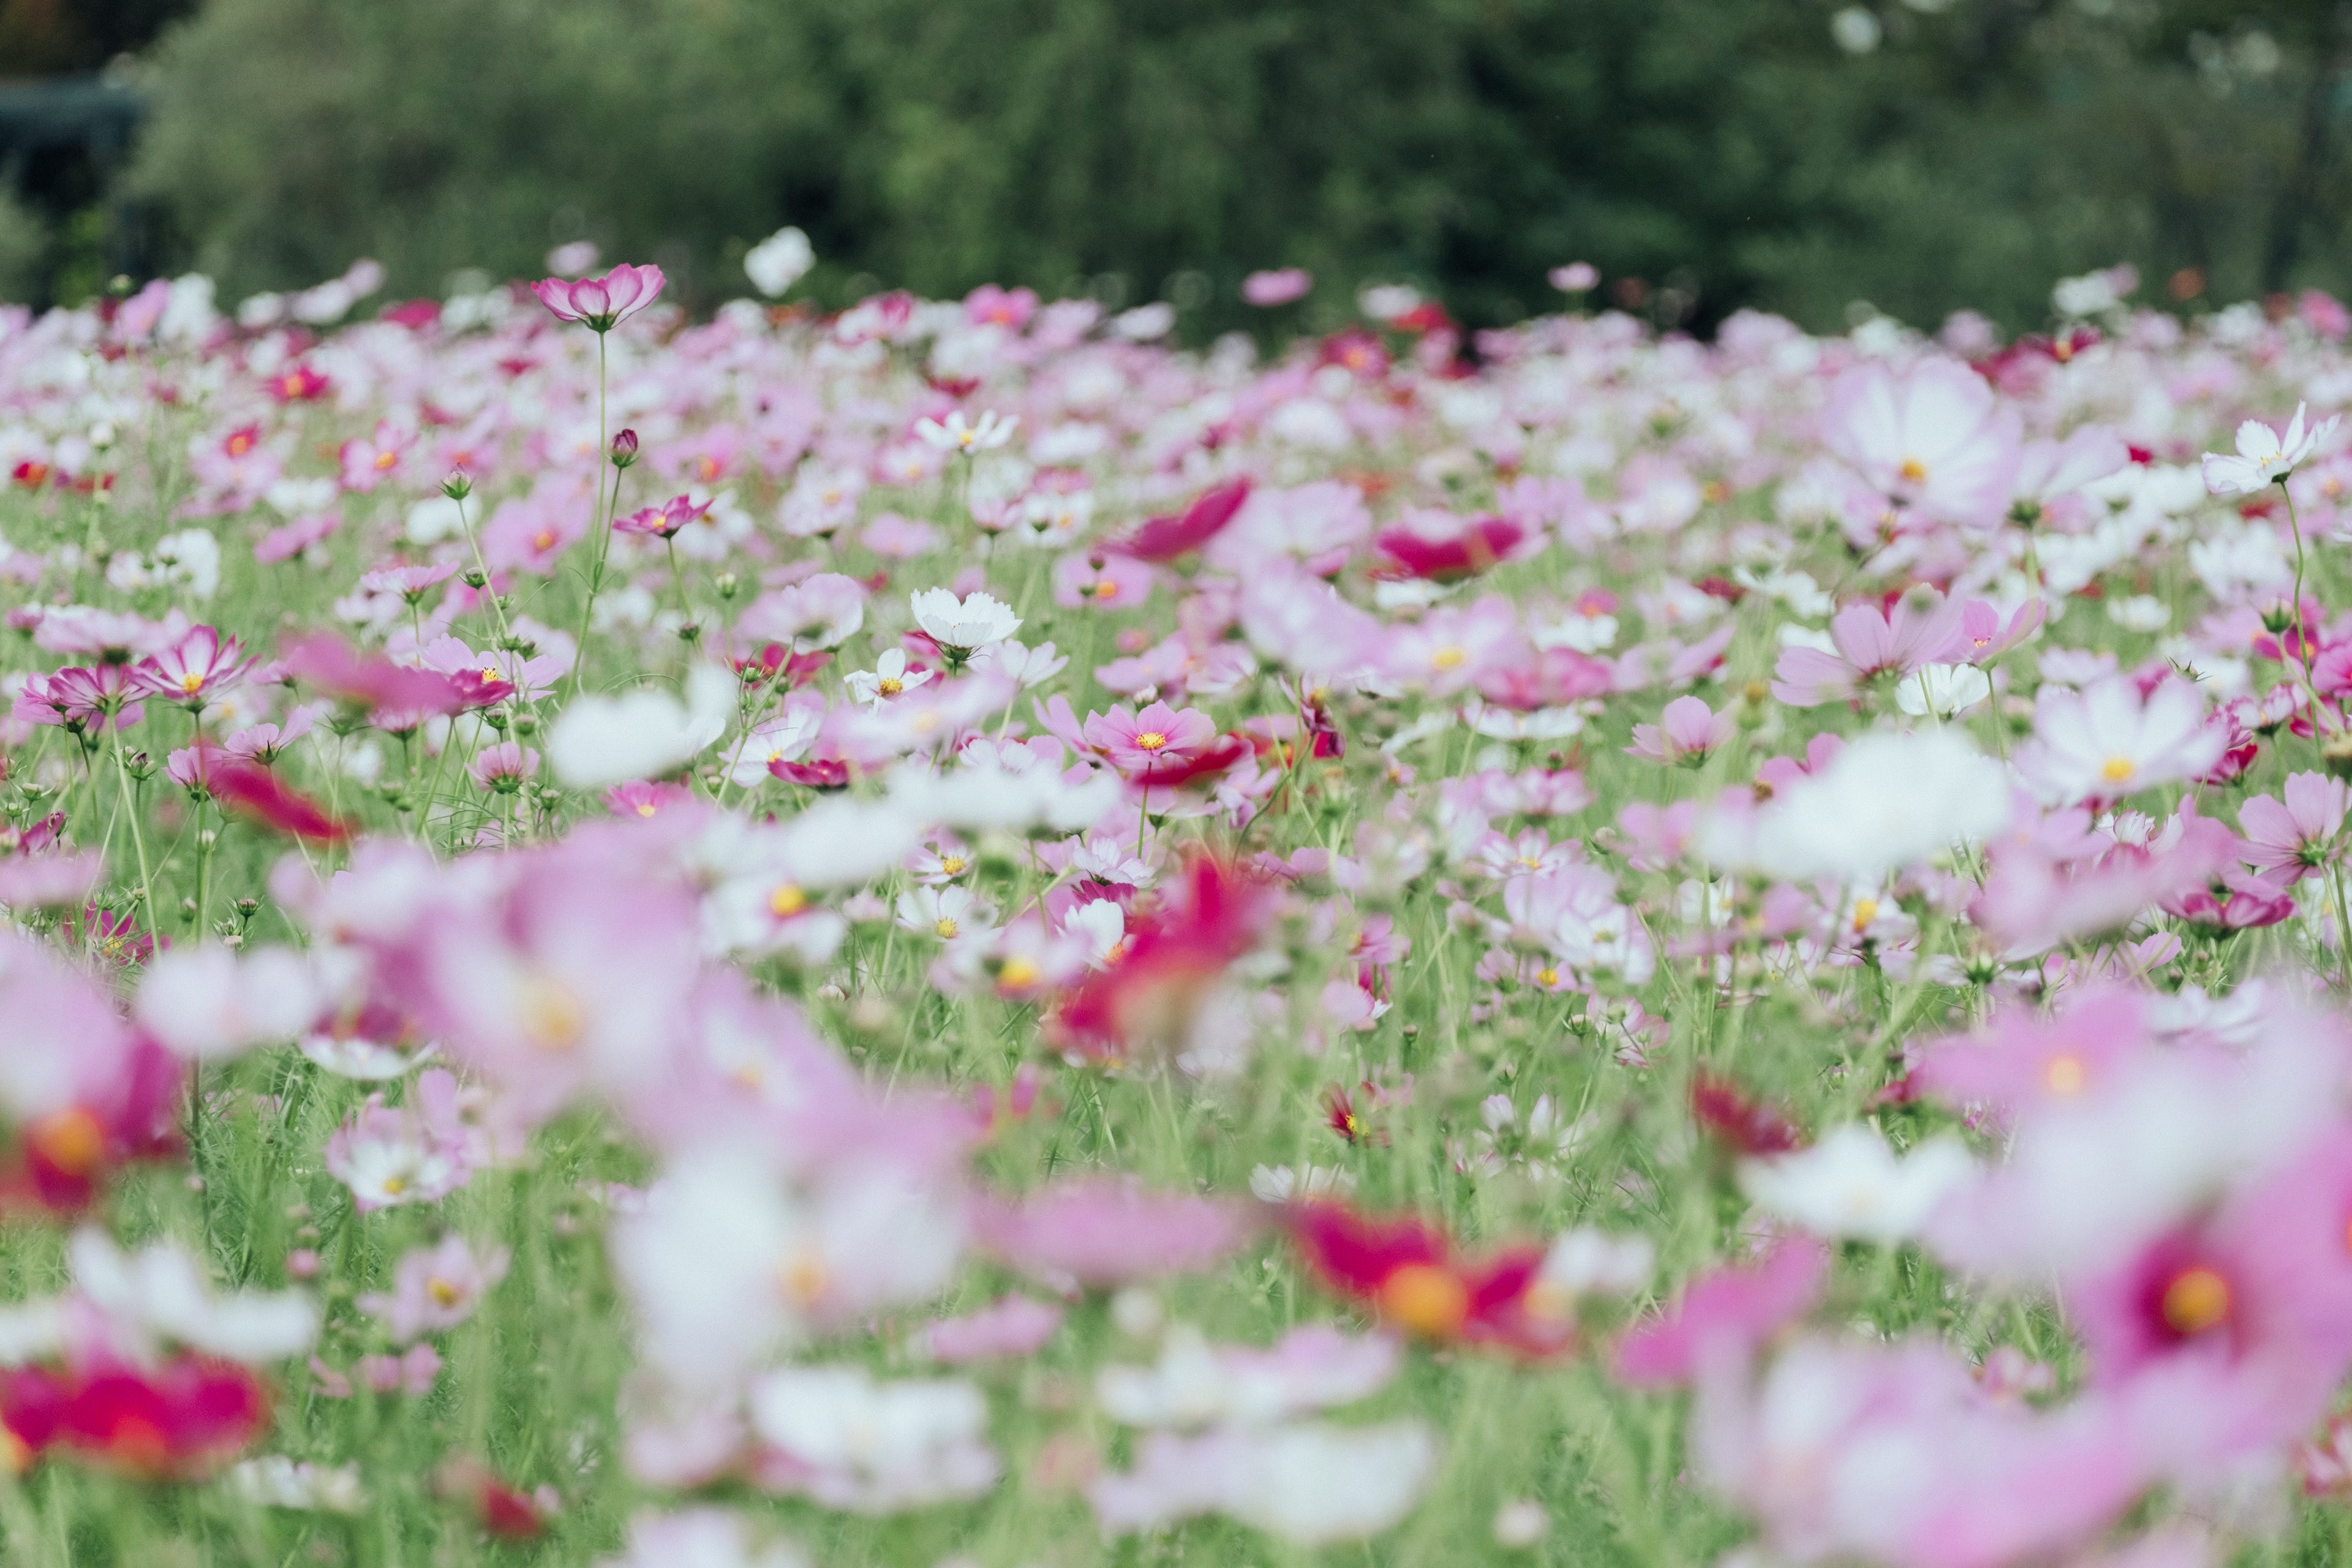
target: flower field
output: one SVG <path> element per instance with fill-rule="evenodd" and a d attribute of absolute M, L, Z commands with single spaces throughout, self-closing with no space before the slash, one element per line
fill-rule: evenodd
<path fill-rule="evenodd" d="M 1704 343 L 1582 307 L 1591 269 L 1562 268 L 1566 313 L 1472 334 L 1407 288 L 1367 289 L 1359 325 L 1281 345 L 1167 346 L 1174 315 L 985 288 L 959 302 L 878 295 L 835 315 L 784 302 L 810 259 L 793 230 L 749 257 L 756 299 L 689 321 L 657 270 L 562 255 L 541 283 L 387 305 L 368 266 L 299 295 L 221 302 L 194 277 L 40 317 L 0 308 L 0 1557 L 12 1566 L 536 1563 L 647 1568 L 1351 1563 L 2038 1568 L 2341 1562 L 2352 1548 L 2352 1037 L 2345 864 L 2352 739 L 2348 315 L 2319 294 L 2182 320 L 2133 308 L 2120 271 L 2062 283 L 2053 331 L 2005 342 L 1979 318 L 1822 338 L 1747 313 Z M 1253 276 L 1249 302 L 1280 310 L 1309 287 L 1297 271 Z"/>

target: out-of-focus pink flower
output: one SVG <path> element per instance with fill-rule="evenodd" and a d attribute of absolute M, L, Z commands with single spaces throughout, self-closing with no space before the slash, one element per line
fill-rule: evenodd
<path fill-rule="evenodd" d="M 471 1316 L 484 1295 L 506 1277 L 511 1256 L 504 1247 L 478 1252 L 461 1237 L 453 1233 L 434 1247 L 415 1248 L 404 1255 L 395 1267 L 392 1294 L 362 1295 L 358 1301 L 361 1310 L 383 1320 L 394 1344 L 406 1345 L 425 1334 L 457 1327 Z"/>
<path fill-rule="evenodd" d="M 667 279 L 658 265 L 618 264 L 600 279 L 546 279 L 531 285 L 532 293 L 561 321 L 583 324 L 599 333 L 605 332 L 650 306 L 663 291 Z"/>
<path fill-rule="evenodd" d="M 394 664 L 382 657 L 362 654 L 331 632 L 319 632 L 288 639 L 280 647 L 288 673 L 339 698 L 382 710 L 452 715 L 466 707 L 466 697 L 444 675 Z"/>
<path fill-rule="evenodd" d="M 2001 406 L 1985 380 L 1958 361 L 1930 358 L 1900 374 L 1876 361 L 1846 372 L 1832 384 L 1822 416 L 1822 443 L 1887 498 L 1937 521 L 1962 525 L 1996 525 L 2005 514 L 2020 455 L 2020 420 L 2015 411 Z"/>
<path fill-rule="evenodd" d="M 924 1345 L 933 1359 L 951 1363 L 1031 1355 L 1043 1347 L 1059 1330 L 1066 1313 L 1060 1306 L 1017 1294 L 1007 1296 L 978 1310 L 957 1318 L 932 1321 L 923 1331 Z"/>
<path fill-rule="evenodd" d="M 1382 531 L 1374 541 L 1376 549 L 1403 575 L 1444 583 L 1476 575 L 1521 552 L 1523 544 L 1539 545 L 1520 524 L 1501 517 L 1486 517 L 1466 521 L 1449 534 L 1434 535 L 1402 526 Z"/>
<path fill-rule="evenodd" d="M 1808 1312 L 1819 1298 L 1827 1277 L 1830 1255 L 1823 1244 L 1807 1237 L 1780 1237 L 1753 1264 L 1725 1266 L 1694 1279 L 1660 1315 L 1630 1330 L 1617 1343 L 1613 1367 L 1620 1381 L 1635 1387 L 1659 1387 L 1687 1384 L 1746 1363 L 1763 1343 Z"/>
<path fill-rule="evenodd" d="M 60 726 L 74 733 L 101 734 L 110 729 L 123 730 L 137 724 L 145 715 L 141 697 L 148 689 L 124 666 L 108 664 L 90 668 L 68 667 L 46 677 L 30 677 L 17 693 L 13 707 L 14 717 L 36 723 Z"/>
<path fill-rule="evenodd" d="M 1125 1181 L 1080 1178 L 1067 1181 L 1015 1203 L 980 1199 L 972 1215 L 977 1243 L 1010 1264 L 1048 1279 L 1105 1288 L 1160 1275 L 1201 1270 L 1224 1257 L 1246 1239 L 1253 1226 L 1244 1212 L 1231 1204 L 1185 1194 L 1157 1194 Z"/>
<path fill-rule="evenodd" d="M 2226 731 L 2208 723 L 2205 700 L 2193 684 L 2168 679 L 2145 693 L 2132 679 L 2119 675 L 2080 690 L 2044 687 L 2036 702 L 2034 740 L 2018 752 L 2017 771 L 2044 800 L 2063 805 L 2087 799 L 2116 800 L 2153 785 L 2202 775 L 2219 762 L 2228 740 Z"/>
<path fill-rule="evenodd" d="M 1241 286 L 1241 297 L 1247 304 L 1261 308 L 1271 308 L 1293 302 L 1306 296 L 1312 288 L 1313 275 L 1304 268 L 1257 270 L 1246 276 Z"/>
<path fill-rule="evenodd" d="M 1671 764 L 1697 763 L 1729 742 L 1737 731 L 1737 719 L 1731 712 L 1716 713 L 1699 698 L 1685 695 L 1666 704 L 1658 725 L 1638 724 L 1633 731 L 1633 744 L 1626 748 L 1628 754 L 1649 761 Z"/>
<path fill-rule="evenodd" d="M 323 805 L 286 784 L 268 768 L 241 758 L 214 759 L 209 765 L 205 782 L 211 795 L 225 809 L 294 837 L 322 842 L 342 842 L 350 837 L 352 828 L 329 812 Z"/>

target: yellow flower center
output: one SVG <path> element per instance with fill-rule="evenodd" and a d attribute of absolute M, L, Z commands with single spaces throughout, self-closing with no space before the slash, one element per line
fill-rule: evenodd
<path fill-rule="evenodd" d="M 1410 1331 L 1428 1338 L 1443 1338 L 1457 1332 L 1468 1317 L 1469 1291 L 1460 1279 L 1444 1268 L 1425 1264 L 1408 1264 L 1395 1270 L 1383 1282 L 1377 1292 L 1378 1305 L 1386 1315 Z"/>
<path fill-rule="evenodd" d="M 655 804 L 649 801 L 638 803 L 635 808 L 636 814 L 643 817 L 649 818 L 656 815 L 657 809 Z"/>
<path fill-rule="evenodd" d="M 1104 579 L 1094 584 L 1092 591 L 1094 596 L 1098 600 L 1107 600 L 1116 597 L 1118 592 L 1118 584 L 1115 580 Z"/>
<path fill-rule="evenodd" d="M 526 1039 L 540 1049 L 551 1052 L 565 1052 L 578 1044 L 587 1024 L 586 1009 L 561 982 L 542 973 L 533 973 L 524 980 L 517 1006 L 520 1026 Z"/>
<path fill-rule="evenodd" d="M 1914 485 L 1924 483 L 1927 477 L 1927 469 L 1925 464 L 1916 458 L 1906 458 L 1900 466 L 1899 476 L 1905 482 Z"/>
<path fill-rule="evenodd" d="M 408 1190 L 410 1184 L 406 1176 L 394 1175 L 384 1179 L 381 1185 L 383 1193 L 388 1196 L 398 1197 Z"/>
<path fill-rule="evenodd" d="M 1877 919 L 1880 910 L 1879 900 L 1870 897 L 1862 897 L 1855 901 L 1853 916 L 1853 927 L 1858 932 L 1865 929 Z"/>
<path fill-rule="evenodd" d="M 1559 984 L 1560 975 L 1556 967 L 1547 966 L 1538 971 L 1536 977 L 1539 984 L 1548 988 Z"/>
<path fill-rule="evenodd" d="M 2052 1093 L 2061 1096 L 2071 1096 L 2080 1092 L 2086 1085 L 2088 1074 L 2086 1066 L 2081 1058 L 2071 1054 L 2058 1056 L 2051 1059 L 2044 1068 L 2045 1084 Z"/>
<path fill-rule="evenodd" d="M 999 969 L 997 978 L 1000 988 L 1010 990 L 1024 989 L 1036 984 L 1042 977 L 1042 972 L 1034 962 L 1024 956 L 1016 955 L 1004 961 Z"/>
<path fill-rule="evenodd" d="M 2104 764 L 2101 771 L 2103 778 L 2109 782 L 2119 784 L 2128 780 L 2137 771 L 2137 763 L 2130 758 L 2119 754 L 2109 757 Z"/>
<path fill-rule="evenodd" d="M 787 882 L 779 885 L 771 894 L 769 905 L 772 914 L 780 919 L 789 918 L 802 911 L 807 905 L 806 894 L 795 884 Z"/>
<path fill-rule="evenodd" d="M 454 1307 L 463 1298 L 463 1292 L 457 1285 L 443 1278 L 434 1277 L 426 1283 L 426 1292 L 437 1305 L 445 1309 Z"/>
<path fill-rule="evenodd" d="M 532 536 L 532 548 L 539 552 L 544 552 L 551 548 L 556 541 L 556 532 L 551 528 L 543 528 Z"/>
<path fill-rule="evenodd" d="M 950 917 L 942 916 L 934 922 L 934 930 L 942 940 L 951 940 L 958 936 L 961 928 L 957 921 Z"/>
<path fill-rule="evenodd" d="M 2217 1270 L 2200 1265 L 2183 1271 L 2169 1282 L 2161 1297 L 2160 1312 L 2167 1325 L 2184 1337 L 2202 1333 L 2226 1321 L 2231 1308 L 2231 1293 L 2228 1282 Z"/>
<path fill-rule="evenodd" d="M 1168 745 L 1168 737 L 1160 731 L 1141 731 L 1135 736 L 1134 744 L 1139 749 L 1155 752 Z"/>
<path fill-rule="evenodd" d="M 97 1169 L 104 1157 L 105 1133 L 102 1125 L 91 1112 L 77 1106 L 47 1115 L 27 1131 L 26 1141 L 53 1168 L 68 1176 L 85 1176 Z"/>
<path fill-rule="evenodd" d="M 883 677 L 877 680 L 877 692 L 885 697 L 894 697 L 900 694 L 904 689 L 904 683 L 899 678 Z"/>
<path fill-rule="evenodd" d="M 379 471 L 387 471 L 394 467 L 396 461 L 396 455 L 391 451 L 379 451 L 373 460 L 373 467 Z"/>
<path fill-rule="evenodd" d="M 1442 670 L 1457 668 L 1465 662 L 1468 657 L 1466 649 L 1459 646 L 1449 645 L 1437 649 L 1429 657 L 1432 667 Z"/>
<path fill-rule="evenodd" d="M 200 690 L 204 683 L 205 678 L 201 673 L 191 671 L 181 676 L 179 683 L 184 693 L 192 696 Z"/>
<path fill-rule="evenodd" d="M 779 1285 L 787 1298 L 803 1305 L 813 1304 L 824 1294 L 829 1285 L 829 1271 L 822 1258 L 811 1251 L 796 1251 L 778 1270 Z"/>
<path fill-rule="evenodd" d="M 941 874 L 950 877 L 958 876 L 967 868 L 967 861 L 961 856 L 948 856 L 940 858 L 940 868 Z"/>

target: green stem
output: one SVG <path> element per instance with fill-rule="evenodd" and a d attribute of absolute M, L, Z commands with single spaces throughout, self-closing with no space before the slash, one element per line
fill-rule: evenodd
<path fill-rule="evenodd" d="M 153 899 L 152 875 L 140 819 L 141 805 L 135 795 L 128 771 L 121 729 L 118 722 L 114 730 L 114 758 L 126 816 L 129 821 L 141 876 L 142 908 L 151 934 L 158 929 Z"/>
<path fill-rule="evenodd" d="M 583 689 L 593 606 L 601 588 L 611 531 L 607 519 L 604 471 L 610 456 L 607 430 L 607 379 L 606 334 L 600 332 L 597 338 L 599 374 L 599 437 L 596 456 L 597 470 L 596 496 L 591 526 L 593 531 L 592 562 L 576 654 L 573 681 L 574 696 Z M 616 508 L 620 472 L 615 468 L 613 485 L 613 498 Z"/>

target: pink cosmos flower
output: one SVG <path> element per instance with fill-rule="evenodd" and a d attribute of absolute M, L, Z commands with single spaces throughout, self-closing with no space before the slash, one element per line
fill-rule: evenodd
<path fill-rule="evenodd" d="M 1066 554 L 1055 563 L 1052 580 L 1055 603 L 1065 608 L 1087 607 L 1108 611 L 1139 607 L 1150 599 L 1158 574 L 1146 560 L 1098 552 Z"/>
<path fill-rule="evenodd" d="M 667 540 L 708 513 L 713 502 L 706 500 L 698 504 L 687 496 L 677 496 L 656 507 L 650 507 L 614 521 L 613 526 L 614 532 Z"/>
<path fill-rule="evenodd" d="M 1625 749 L 1630 755 L 1667 764 L 1696 763 L 1729 742 L 1737 730 L 1737 718 L 1729 712 L 1716 713 L 1699 698 L 1685 695 L 1666 704 L 1658 725 L 1638 724 L 1633 731 L 1633 744 Z"/>
<path fill-rule="evenodd" d="M 1286 268 L 1254 271 L 1245 277 L 1241 287 L 1241 296 L 1246 303 L 1258 308 L 1271 308 L 1293 302 L 1304 297 L 1312 288 L 1313 275 L 1304 268 Z"/>
<path fill-rule="evenodd" d="M 386 422 L 380 422 L 372 436 L 347 440 L 340 450 L 341 481 L 345 490 L 356 493 L 369 493 L 392 476 L 415 440 Z"/>
<path fill-rule="evenodd" d="M 108 729 L 127 730 L 143 719 L 143 702 L 137 698 L 148 689 L 125 666 L 107 664 L 89 668 L 70 666 L 46 677 L 29 678 L 14 700 L 13 716 L 36 723 L 60 726 L 74 733 L 103 734 Z"/>
<path fill-rule="evenodd" d="M 144 658 L 131 669 L 134 679 L 145 691 L 199 708 L 215 693 L 239 679 L 251 664 L 236 637 L 224 636 L 212 626 L 202 626 L 192 628 L 175 646 Z"/>
<path fill-rule="evenodd" d="M 1921 607 L 1905 596 L 1885 611 L 1867 603 L 1849 605 L 1832 618 L 1829 631 L 1835 651 L 1799 646 L 1783 648 L 1776 667 L 1772 690 L 1776 699 L 1793 707 L 1814 707 L 1829 701 L 1855 700 L 1875 677 L 1908 675 L 1924 666 L 1961 657 L 1962 647 L 1974 651 L 1964 637 L 1962 607 L 1942 600 Z"/>
<path fill-rule="evenodd" d="M 1689 1384 L 1725 1367 L 1743 1365 L 1762 1343 L 1810 1311 L 1826 1282 L 1830 1256 L 1824 1245 L 1807 1237 L 1782 1237 L 1752 1264 L 1723 1266 L 1693 1280 L 1660 1315 L 1629 1331 L 1618 1342 L 1614 1358 L 1615 1376 L 1632 1387 L 1651 1388 Z"/>
<path fill-rule="evenodd" d="M 1889 499 L 1941 522 L 1988 527 L 2000 521 L 2008 507 L 2020 455 L 2020 420 L 2015 411 L 1997 406 L 1997 396 L 1984 379 L 1956 360 L 1928 359 L 1900 374 L 1880 362 L 1859 366 L 1841 375 L 1830 390 L 1822 418 L 1822 443 Z"/>
<path fill-rule="evenodd" d="M 1066 1316 L 1063 1307 L 1014 1293 L 961 1317 L 932 1321 L 923 1331 L 923 1342 L 932 1359 L 951 1363 L 1028 1356 L 1038 1351 L 1057 1332 Z"/>
<path fill-rule="evenodd" d="M 2343 782 L 2321 773 L 2303 772 L 2289 776 L 2283 788 L 2284 801 L 2266 794 L 2249 797 L 2240 810 L 2240 825 L 2246 840 L 2244 858 L 2254 868 L 2293 881 L 2314 873 L 2341 854 L 2339 839 L 2352 795 Z"/>
<path fill-rule="evenodd" d="M 538 773 L 541 759 L 537 752 L 513 742 L 505 742 L 481 750 L 468 767 L 468 774 L 479 787 L 507 794 L 513 793 Z"/>
<path fill-rule="evenodd" d="M 361 1310 L 383 1321 L 394 1345 L 407 1345 L 425 1334 L 457 1327 L 470 1318 L 483 1296 L 507 1276 L 511 1254 L 502 1247 L 478 1252 L 460 1236 L 453 1233 L 433 1247 L 411 1249 L 395 1265 L 392 1294 L 362 1295 L 357 1303 Z"/>
<path fill-rule="evenodd" d="M 583 323 L 601 335 L 650 306 L 662 292 L 667 279 L 658 265 L 616 265 L 601 279 L 546 279 L 531 285 L 532 293 L 562 321 Z"/>
<path fill-rule="evenodd" d="M 1220 739 L 1215 724 L 1207 715 L 1192 709 L 1176 710 L 1156 701 L 1136 714 L 1122 704 L 1114 706 L 1107 714 L 1089 714 L 1083 730 L 1084 741 L 1129 778 L 1145 781 L 1180 773 L 1209 752 Z"/>
<path fill-rule="evenodd" d="M 2215 766 L 2229 739 L 2225 731 L 2208 723 L 2205 699 L 2189 681 L 2167 679 L 2144 694 L 2137 681 L 2115 676 L 2079 691 L 2046 687 L 2037 700 L 2033 741 L 2020 750 L 2015 763 L 2021 774 L 2043 799 L 2061 805 L 2088 799 L 2115 800 L 2162 783 L 2196 778 Z"/>
<path fill-rule="evenodd" d="M 975 1201 L 971 1222 L 977 1243 L 1009 1264 L 1046 1279 L 1108 1288 L 1154 1276 L 1203 1269 L 1238 1247 L 1253 1228 L 1244 1211 L 1228 1203 L 1181 1194 L 1157 1194 L 1124 1180 L 1076 1177 L 1013 1204 L 984 1198 Z"/>

